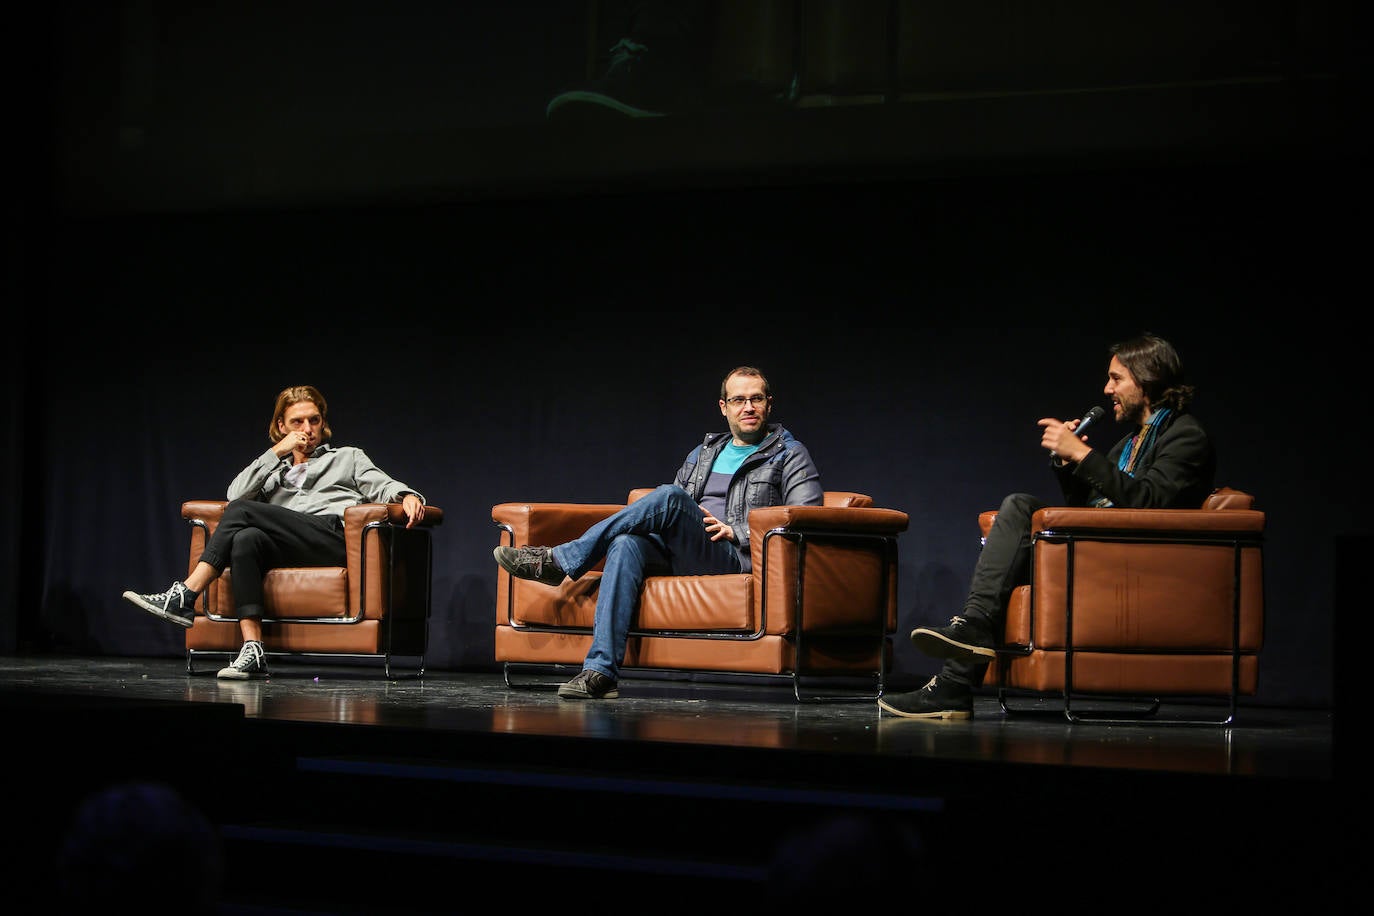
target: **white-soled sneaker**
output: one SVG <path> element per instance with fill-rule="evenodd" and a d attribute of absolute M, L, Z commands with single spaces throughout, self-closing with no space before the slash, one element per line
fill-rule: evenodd
<path fill-rule="evenodd" d="M 199 593 L 189 591 L 181 581 L 174 581 L 163 593 L 141 594 L 126 590 L 121 597 L 144 610 L 161 618 L 186 628 L 192 627 L 194 622 L 194 605 Z"/>
<path fill-rule="evenodd" d="M 268 677 L 266 654 L 261 641 L 249 640 L 244 643 L 237 657 L 231 665 L 220 670 L 217 674 L 217 678 L 241 680 Z"/>

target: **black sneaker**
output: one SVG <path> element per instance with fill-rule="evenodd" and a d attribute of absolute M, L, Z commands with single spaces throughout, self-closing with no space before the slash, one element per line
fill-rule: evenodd
<path fill-rule="evenodd" d="M 161 618 L 186 628 L 192 627 L 194 622 L 194 605 L 199 593 L 188 590 L 182 581 L 174 581 L 164 593 L 141 594 L 126 590 L 121 596 L 140 608 Z"/>
<path fill-rule="evenodd" d="M 494 557 L 501 567 L 518 578 L 535 580 L 551 586 L 558 586 L 564 580 L 565 574 L 552 557 L 551 548 L 534 546 L 528 546 L 517 548 L 501 546 L 494 549 Z"/>
<path fill-rule="evenodd" d="M 930 656 L 943 659 L 994 659 L 996 642 L 989 627 L 980 618 L 960 616 L 951 617 L 949 625 L 942 627 L 918 627 L 911 632 L 910 638 L 916 648 Z"/>
<path fill-rule="evenodd" d="M 701 64 L 690 60 L 687 47 L 681 42 L 671 40 L 655 41 L 652 50 L 648 44 L 623 37 L 610 51 L 610 59 L 603 77 L 555 95 L 546 106 L 546 118 L 560 120 L 618 120 L 638 118 L 658 118 L 699 108 L 702 101 L 702 86 L 698 71 Z"/>
<path fill-rule="evenodd" d="M 230 666 L 220 669 L 216 677 L 223 679 L 243 680 L 268 677 L 266 656 L 262 643 L 256 640 L 250 640 L 245 642 L 234 662 Z"/>
<path fill-rule="evenodd" d="M 970 719 L 973 715 L 972 689 L 967 686 L 951 682 L 941 682 L 938 677 L 932 677 L 923 687 L 915 691 L 883 696 L 878 699 L 878 704 L 881 709 L 898 716 L 909 718 L 934 719 Z"/>
<path fill-rule="evenodd" d="M 591 669 L 585 669 L 569 681 L 558 688 L 558 696 L 562 698 L 575 699 L 609 699 L 618 697 L 617 681 L 601 673 Z"/>

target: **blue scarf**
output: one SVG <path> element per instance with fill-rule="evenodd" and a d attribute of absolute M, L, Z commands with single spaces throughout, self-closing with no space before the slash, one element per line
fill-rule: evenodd
<path fill-rule="evenodd" d="M 1154 412 L 1148 424 L 1137 435 L 1132 437 L 1118 459 L 1118 468 L 1128 475 L 1134 477 L 1134 473 L 1144 455 L 1153 448 L 1161 424 L 1172 413 L 1171 409 L 1165 408 Z M 1103 495 L 1089 502 L 1092 507 L 1112 507 L 1113 503 Z"/>

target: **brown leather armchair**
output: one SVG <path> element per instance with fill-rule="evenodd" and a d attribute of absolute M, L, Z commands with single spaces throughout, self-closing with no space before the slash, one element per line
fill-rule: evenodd
<path fill-rule="evenodd" d="M 822 506 L 781 506 L 754 510 L 749 517 L 753 572 L 735 575 L 650 577 L 645 583 L 638 615 L 631 628 L 624 664 L 627 674 L 645 669 L 753 675 L 790 680 L 796 700 L 875 699 L 881 692 L 891 650 L 889 637 L 896 627 L 898 574 L 896 539 L 909 526 L 907 513 L 875 506 L 869 495 L 829 490 Z M 580 666 L 589 648 L 600 569 L 553 587 L 497 573 L 495 656 L 503 665 L 508 686 L 523 686 L 512 676 L 523 667 Z M 502 545 L 553 545 L 571 540 L 624 506 L 615 504 L 501 503 L 491 510 Z M 875 692 L 858 695 L 849 680 L 872 681 Z M 629 503 L 651 491 L 637 488 L 629 494 Z"/>
<path fill-rule="evenodd" d="M 406 515 L 399 504 L 368 503 L 346 509 L 343 516 L 347 557 L 346 566 L 269 569 L 264 578 L 263 642 L 270 656 L 311 656 L 380 659 L 389 678 L 394 656 L 418 658 L 417 676 L 422 675 L 431 598 L 431 530 L 442 523 L 443 511 L 427 505 L 424 519 L 417 527 L 406 529 Z M 236 654 L 242 643 L 232 595 L 232 568 L 226 569 L 199 598 L 194 625 L 186 631 L 187 671 L 193 673 L 197 654 Z M 193 569 L 228 502 L 221 500 L 195 500 L 182 503 L 182 515 L 191 525 L 188 569 Z"/>
<path fill-rule="evenodd" d="M 1156 716 L 1163 696 L 1225 698 L 1230 705 L 1225 719 L 1196 721 L 1186 715 L 1157 721 L 1226 725 L 1234 721 L 1238 695 L 1252 695 L 1257 691 L 1258 657 L 1263 641 L 1264 590 L 1262 549 L 1265 518 L 1249 493 L 1219 487 L 1198 510 L 1045 507 L 1033 515 L 1031 583 L 1015 589 L 1008 605 L 1003 643 L 983 682 L 997 687 L 1003 710 L 1014 713 L 1013 690 L 1060 694 L 1064 715 L 1071 721 L 1129 721 Z M 1088 713 L 1074 710 L 1075 702 L 1088 698 L 1128 699 L 1135 709 Z M 985 538 L 997 513 L 982 512 L 978 522 Z"/>

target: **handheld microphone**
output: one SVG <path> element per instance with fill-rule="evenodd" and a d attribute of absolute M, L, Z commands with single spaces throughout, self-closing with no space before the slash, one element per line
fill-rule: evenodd
<path fill-rule="evenodd" d="M 1105 410 L 1100 406 L 1094 406 L 1086 412 L 1073 432 L 1077 436 L 1083 435 L 1089 425 L 1101 419 L 1105 414 Z"/>

